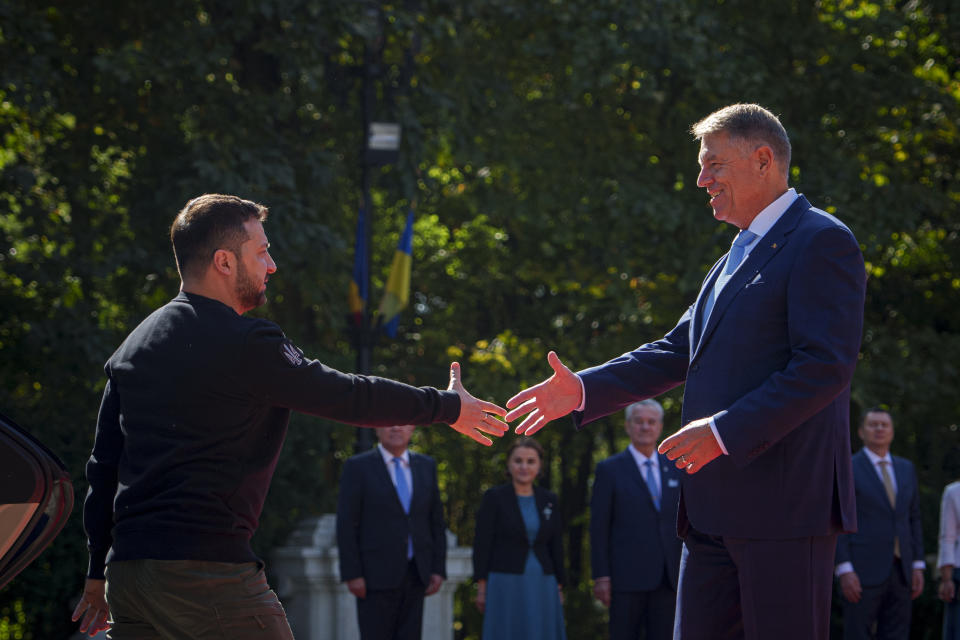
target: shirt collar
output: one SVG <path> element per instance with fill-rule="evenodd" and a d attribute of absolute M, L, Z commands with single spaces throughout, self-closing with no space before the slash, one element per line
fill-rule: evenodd
<path fill-rule="evenodd" d="M 388 451 L 379 443 L 377 446 L 384 461 L 388 466 L 392 464 L 392 461 L 395 456 Z M 409 449 L 405 449 L 403 453 L 399 457 L 402 459 L 405 466 L 409 466 Z"/>
<path fill-rule="evenodd" d="M 864 451 L 873 465 L 875 466 L 881 461 L 885 461 L 892 465 L 892 460 L 891 456 L 889 452 L 883 457 L 877 455 L 873 451 L 866 447 L 864 447 Z"/>
<path fill-rule="evenodd" d="M 654 463 L 654 467 L 657 467 L 658 461 L 656 449 L 649 458 L 633 446 L 632 442 L 628 448 L 639 467 L 643 468 L 643 463 L 649 460 Z"/>
<path fill-rule="evenodd" d="M 789 188 L 784 193 L 768 205 L 753 219 L 748 228 L 751 232 L 755 233 L 758 237 L 754 242 L 765 235 L 793 203 L 798 198 L 798 194 L 794 188 Z"/>

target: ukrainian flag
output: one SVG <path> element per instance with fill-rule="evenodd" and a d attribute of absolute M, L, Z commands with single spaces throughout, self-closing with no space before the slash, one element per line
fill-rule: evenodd
<path fill-rule="evenodd" d="M 380 319 L 384 330 L 390 337 L 396 337 L 400 311 L 409 305 L 412 262 L 412 245 L 414 213 L 411 208 L 406 219 L 406 225 L 395 252 L 390 273 L 379 310 Z"/>
<path fill-rule="evenodd" d="M 356 233 L 354 263 L 352 277 L 349 287 L 348 299 L 350 323 L 358 327 L 363 326 L 363 316 L 368 296 L 367 288 L 369 280 L 367 273 L 368 264 L 367 255 L 367 217 L 365 211 L 362 207 L 359 211 Z"/>

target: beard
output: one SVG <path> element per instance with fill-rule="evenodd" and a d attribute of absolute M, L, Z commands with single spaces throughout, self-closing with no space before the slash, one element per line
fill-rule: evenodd
<path fill-rule="evenodd" d="M 248 309 L 253 309 L 265 304 L 267 300 L 265 292 L 260 290 L 261 283 L 253 281 L 242 262 L 238 262 L 236 294 L 243 308 Z"/>

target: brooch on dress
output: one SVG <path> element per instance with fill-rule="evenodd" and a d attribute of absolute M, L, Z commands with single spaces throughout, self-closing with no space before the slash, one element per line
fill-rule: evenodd
<path fill-rule="evenodd" d="M 552 503 L 548 503 L 546 507 L 543 509 L 543 513 L 546 520 L 549 520 L 552 513 Z"/>

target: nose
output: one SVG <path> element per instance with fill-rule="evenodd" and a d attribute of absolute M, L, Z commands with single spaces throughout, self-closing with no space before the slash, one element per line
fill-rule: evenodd
<path fill-rule="evenodd" d="M 702 167 L 699 173 L 697 180 L 697 186 L 702 188 L 706 187 L 713 181 L 712 177 L 709 172 L 707 167 Z"/>
<path fill-rule="evenodd" d="M 271 274 L 277 271 L 277 266 L 271 255 L 268 252 L 267 256 L 268 260 L 267 271 L 268 274 Z"/>

